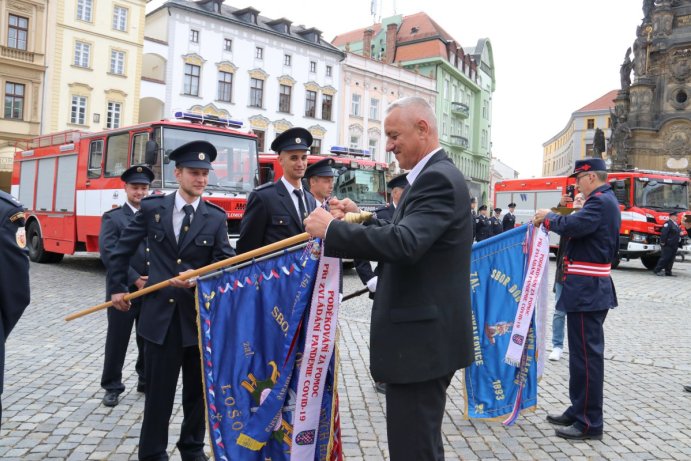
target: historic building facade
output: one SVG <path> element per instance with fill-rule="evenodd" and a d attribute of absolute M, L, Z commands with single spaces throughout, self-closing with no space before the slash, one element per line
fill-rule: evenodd
<path fill-rule="evenodd" d="M 189 110 L 241 121 L 259 137 L 259 151 L 269 151 L 270 142 L 278 134 L 293 126 L 308 128 L 314 137 L 312 153 L 326 153 L 337 141 L 338 87 L 340 83 L 340 62 L 344 57 L 343 53 L 323 39 L 319 30 L 312 27 L 296 26 L 286 18 L 270 19 L 260 15 L 260 11 L 250 7 L 239 9 L 211 0 L 199 1 L 172 0 L 165 2 L 152 2 L 147 10 L 140 121 L 168 118 L 177 110 Z"/>

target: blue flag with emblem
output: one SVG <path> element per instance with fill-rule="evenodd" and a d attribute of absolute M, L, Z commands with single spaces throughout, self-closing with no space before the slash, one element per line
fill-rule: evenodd
<path fill-rule="evenodd" d="M 202 355 L 206 416 L 215 460 L 272 461 L 291 460 L 296 408 L 301 390 L 298 386 L 301 359 L 305 345 L 307 323 L 320 261 L 320 243 L 316 240 L 303 248 L 283 252 L 266 260 L 254 261 L 249 265 L 200 279 L 197 285 L 199 336 Z M 334 420 L 337 416 L 337 395 L 335 389 L 335 358 L 331 357 L 323 379 L 323 399 L 313 405 L 318 428 L 308 441 L 298 437 L 298 443 L 314 443 L 317 455 L 309 460 L 329 460 L 334 450 Z"/>
<path fill-rule="evenodd" d="M 485 418 L 503 420 L 505 424 L 513 424 L 521 410 L 535 408 L 537 401 L 537 383 L 542 371 L 544 343 L 544 317 L 546 297 L 546 268 L 548 261 L 548 243 L 545 232 L 524 225 L 473 245 L 471 259 L 471 292 L 475 362 L 465 369 L 463 379 L 465 390 L 466 418 Z M 519 323 L 523 323 L 521 331 L 516 330 Z"/>

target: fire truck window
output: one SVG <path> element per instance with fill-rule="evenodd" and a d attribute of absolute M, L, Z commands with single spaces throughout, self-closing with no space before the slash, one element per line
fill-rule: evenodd
<path fill-rule="evenodd" d="M 19 201 L 26 207 L 29 209 L 34 209 L 34 189 L 36 173 L 36 160 L 32 160 L 30 161 L 22 161 L 20 169 Z"/>
<path fill-rule="evenodd" d="M 136 165 L 145 163 L 145 153 L 146 143 L 148 140 L 148 133 L 139 133 L 133 136 L 132 149 L 131 160 L 130 165 Z"/>
<path fill-rule="evenodd" d="M 77 167 L 77 155 L 71 155 L 58 158 L 58 164 L 57 179 L 55 199 L 55 211 L 74 212 L 74 204 L 75 186 Z"/>
<path fill-rule="evenodd" d="M 48 158 L 39 160 L 38 167 L 38 172 L 36 196 L 36 209 L 42 211 L 53 211 L 53 196 L 55 189 L 54 185 L 55 171 L 55 158 Z"/>
<path fill-rule="evenodd" d="M 129 133 L 125 133 L 121 134 L 115 135 L 109 137 L 107 143 L 105 170 L 105 177 L 119 177 L 124 172 L 127 167 L 128 151 L 129 137 Z"/>
<path fill-rule="evenodd" d="M 90 146 L 89 163 L 88 168 L 87 177 L 92 179 L 94 178 L 98 178 L 101 176 L 102 168 L 103 140 L 100 140 L 90 142 Z"/>

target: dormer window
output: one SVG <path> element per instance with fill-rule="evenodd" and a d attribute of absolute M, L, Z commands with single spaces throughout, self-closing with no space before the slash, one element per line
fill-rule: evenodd
<path fill-rule="evenodd" d="M 296 32 L 306 40 L 315 43 L 320 43 L 321 37 L 322 32 L 315 28 L 311 28 Z"/>
<path fill-rule="evenodd" d="M 241 9 L 234 12 L 233 11 L 233 15 L 237 17 L 241 20 L 245 22 L 253 24 L 257 24 L 257 18 L 259 11 L 251 7 L 246 7 L 248 8 Z"/>
<path fill-rule="evenodd" d="M 415 33 L 419 32 L 419 27 L 415 26 L 414 25 L 411 29 L 411 34 L 415 34 Z"/>
<path fill-rule="evenodd" d="M 274 30 L 280 33 L 290 34 L 290 27 L 292 22 L 284 18 L 281 18 L 265 23 Z"/>

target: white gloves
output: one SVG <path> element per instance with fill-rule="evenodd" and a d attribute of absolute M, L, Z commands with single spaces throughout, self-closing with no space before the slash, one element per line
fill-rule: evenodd
<path fill-rule="evenodd" d="M 376 293 L 377 283 L 378 277 L 376 276 L 373 277 L 367 281 L 366 285 L 370 292 L 374 293 L 375 291 Z"/>

